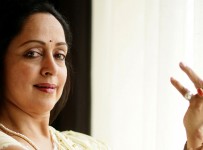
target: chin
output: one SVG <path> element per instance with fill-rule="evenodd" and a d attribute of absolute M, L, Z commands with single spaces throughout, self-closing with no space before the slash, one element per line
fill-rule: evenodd
<path fill-rule="evenodd" d="M 38 111 L 43 113 L 44 112 L 48 112 L 49 111 L 50 112 L 54 107 L 56 103 L 55 99 L 53 102 L 53 100 L 51 101 L 47 101 L 38 103 L 37 105 L 37 109 Z"/>

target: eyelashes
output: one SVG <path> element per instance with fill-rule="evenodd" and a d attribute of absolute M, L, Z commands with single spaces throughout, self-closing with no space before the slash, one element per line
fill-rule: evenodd
<path fill-rule="evenodd" d="M 25 57 L 30 59 L 35 58 L 42 56 L 43 55 L 39 52 L 32 50 L 29 51 L 24 54 L 24 58 Z"/>
<path fill-rule="evenodd" d="M 66 55 L 59 53 L 57 54 L 54 55 L 54 56 L 56 59 L 64 61 L 66 57 Z"/>
<path fill-rule="evenodd" d="M 26 58 L 30 59 L 34 59 L 39 57 L 43 57 L 44 55 L 44 53 L 40 50 L 38 48 L 34 48 L 32 49 L 31 49 L 25 52 L 23 56 Z M 54 53 L 53 56 L 56 60 L 64 61 L 66 58 L 66 56 L 63 52 L 63 50 L 59 50 L 59 51 Z"/>

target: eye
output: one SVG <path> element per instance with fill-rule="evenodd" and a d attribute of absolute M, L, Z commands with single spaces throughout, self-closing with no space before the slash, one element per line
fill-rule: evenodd
<path fill-rule="evenodd" d="M 38 51 L 34 49 L 31 50 L 27 51 L 24 55 L 25 57 L 30 58 L 35 58 L 43 55 Z"/>
<path fill-rule="evenodd" d="M 58 53 L 59 54 L 55 54 L 54 57 L 59 60 L 63 60 L 61 61 L 65 60 L 66 56 L 64 54 Z"/>

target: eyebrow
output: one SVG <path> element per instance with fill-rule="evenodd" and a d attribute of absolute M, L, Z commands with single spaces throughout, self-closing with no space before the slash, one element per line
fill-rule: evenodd
<path fill-rule="evenodd" d="M 19 47 L 23 46 L 29 43 L 38 43 L 42 45 L 46 45 L 46 43 L 42 41 L 38 40 L 30 40 L 26 41 L 19 45 Z M 67 43 L 65 42 L 59 42 L 54 45 L 58 46 L 63 45 L 67 46 Z"/>

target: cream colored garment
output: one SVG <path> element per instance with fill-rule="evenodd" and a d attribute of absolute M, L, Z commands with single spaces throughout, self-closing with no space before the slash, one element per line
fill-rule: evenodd
<path fill-rule="evenodd" d="M 5 132 L 0 131 L 0 150 L 7 147 L 12 145 L 19 146 L 26 150 L 28 149 L 25 147 L 13 138 L 4 133 Z"/>
<path fill-rule="evenodd" d="M 110 150 L 105 144 L 95 139 L 90 136 L 80 133 L 72 131 L 68 131 L 60 132 L 56 130 L 52 127 L 50 127 L 50 131 L 52 135 L 53 139 L 57 146 L 57 150 Z M 14 145 L 19 146 L 20 146 L 25 149 L 27 149 L 27 148 L 10 136 L 0 131 L 0 150 L 6 147 Z"/>

